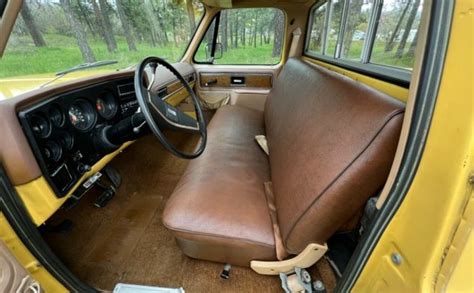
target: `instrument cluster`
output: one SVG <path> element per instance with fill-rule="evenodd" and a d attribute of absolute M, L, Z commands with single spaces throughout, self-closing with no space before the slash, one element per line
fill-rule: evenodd
<path fill-rule="evenodd" d="M 44 102 L 23 110 L 19 112 L 19 117 L 40 166 L 58 196 L 64 196 L 83 174 L 89 170 L 102 156 L 95 148 L 93 143 L 94 137 L 102 128 L 117 123 L 122 119 L 131 115 L 137 110 L 138 106 L 133 88 L 133 80 L 127 79 L 97 85 L 56 96 Z"/>

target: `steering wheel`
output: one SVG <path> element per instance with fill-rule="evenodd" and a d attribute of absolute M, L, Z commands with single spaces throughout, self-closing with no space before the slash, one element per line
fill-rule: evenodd
<path fill-rule="evenodd" d="M 192 159 L 201 155 L 205 148 L 207 139 L 207 131 L 200 103 L 198 98 L 187 82 L 179 72 L 170 64 L 161 58 L 152 56 L 144 59 L 140 62 L 135 71 L 134 85 L 137 98 L 140 108 L 143 113 L 147 123 L 153 133 L 167 150 L 178 157 L 186 159 Z M 167 103 L 155 93 L 152 90 L 156 74 L 156 69 L 160 64 L 176 76 L 191 98 L 195 109 L 196 119 L 195 119 L 173 106 Z M 201 138 L 200 143 L 193 153 L 188 153 L 180 150 L 171 143 L 163 133 L 162 129 L 168 129 L 193 133 L 198 133 Z M 147 80 L 146 69 L 148 65 L 152 72 L 151 80 Z M 149 81 L 147 86 L 144 85 L 145 81 Z"/>

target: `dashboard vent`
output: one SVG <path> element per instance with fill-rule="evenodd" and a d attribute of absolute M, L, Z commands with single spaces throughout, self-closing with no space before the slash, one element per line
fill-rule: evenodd
<path fill-rule="evenodd" d="M 128 83 L 120 85 L 117 86 L 118 90 L 120 96 L 125 96 L 130 95 L 135 93 L 134 83 L 132 82 L 130 83 Z"/>

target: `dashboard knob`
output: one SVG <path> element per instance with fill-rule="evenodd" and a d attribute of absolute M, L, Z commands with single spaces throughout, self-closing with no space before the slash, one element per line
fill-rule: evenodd
<path fill-rule="evenodd" d="M 87 164 L 84 164 L 80 163 L 77 168 L 78 172 L 81 174 L 83 174 L 91 170 L 91 166 Z"/>

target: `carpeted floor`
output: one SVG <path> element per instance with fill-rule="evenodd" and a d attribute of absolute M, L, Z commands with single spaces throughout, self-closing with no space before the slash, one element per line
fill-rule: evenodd
<path fill-rule="evenodd" d="M 104 290 L 112 290 L 117 282 L 168 287 L 182 287 L 188 292 L 282 292 L 279 278 L 258 275 L 248 268 L 232 267 L 230 280 L 222 280 L 219 275 L 224 265 L 215 263 L 190 259 L 182 254 L 170 232 L 162 224 L 161 217 L 166 202 L 187 165 L 187 161 L 179 159 L 166 152 L 154 137 L 150 136 L 137 141 L 114 160 L 111 164 L 122 174 L 123 182 L 114 199 L 104 209 L 96 209 L 92 204 L 98 195 L 98 191 L 92 191 L 84 197 L 77 206 L 68 211 L 60 211 L 51 219 L 51 223 L 57 223 L 64 219 L 71 219 L 74 223 L 73 229 L 66 233 L 45 233 L 44 237 L 52 248 L 70 269 L 80 278 L 91 285 Z M 328 263 L 323 259 L 310 270 L 314 278 L 322 279 L 329 292 L 335 287 L 335 278 Z M 198 139 L 182 134 L 175 134 L 172 139 L 183 149 L 191 150 Z"/>

